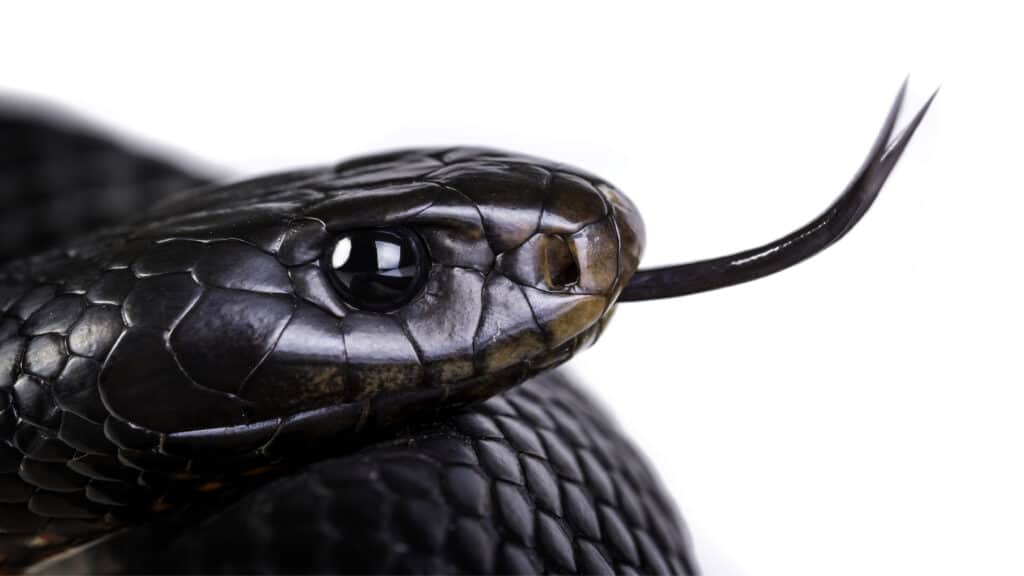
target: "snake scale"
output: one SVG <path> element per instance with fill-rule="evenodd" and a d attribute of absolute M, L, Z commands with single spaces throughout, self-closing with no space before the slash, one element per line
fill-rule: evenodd
<path fill-rule="evenodd" d="M 62 572 L 699 573 L 686 528 L 649 466 L 601 408 L 554 368 L 595 342 L 618 302 L 676 296 L 743 282 L 783 269 L 818 252 L 846 233 L 870 206 L 927 108 L 927 104 L 893 142 L 892 133 L 903 96 L 902 90 L 867 161 L 845 193 L 818 220 L 772 243 L 740 254 L 678 266 L 638 271 L 644 240 L 643 223 L 634 205 L 614 186 L 591 173 L 542 159 L 483 148 L 412 149 L 358 157 L 337 164 L 225 184 L 116 142 L 89 127 L 11 108 L 0 113 L 0 239 L 0 558 L 0 570 Z"/>

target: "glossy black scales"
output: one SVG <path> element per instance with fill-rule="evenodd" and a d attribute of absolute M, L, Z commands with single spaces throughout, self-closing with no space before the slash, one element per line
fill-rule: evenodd
<path fill-rule="evenodd" d="M 219 185 L 196 186 L 197 179 L 79 132 L 41 126 L 38 139 L 30 121 L 2 120 L 0 168 L 16 212 L 47 220 L 46 227 L 8 226 L 3 253 L 18 256 L 0 267 L 0 569 L 15 570 L 120 527 L 110 540 L 67 560 L 72 570 L 459 572 L 695 572 L 684 531 L 646 465 L 585 397 L 548 372 L 596 341 L 617 303 L 676 296 L 733 285 L 782 270 L 823 251 L 854 227 L 879 193 L 931 101 L 897 135 L 902 89 L 863 167 L 836 201 L 812 222 L 761 247 L 687 264 L 638 271 L 644 244 L 643 223 L 634 205 L 614 186 L 593 174 L 543 159 L 481 148 L 414 149 L 359 157 L 338 164 Z M 23 198 L 79 192 L 61 168 L 85 161 L 89 190 L 118 188 L 146 199 L 146 209 L 36 210 Z M 78 215 L 96 228 L 76 237 L 88 224 L 50 225 Z M 153 182 L 170 182 L 176 191 L 159 196 Z"/>
<path fill-rule="evenodd" d="M 62 113 L 34 109 L 29 103 L 5 102 L 0 94 L 0 262 L 33 252 L 59 238 L 69 238 L 112 223 L 127 221 L 158 198 L 206 182 L 201 176 L 152 155 L 132 150 L 88 129 L 85 124 Z"/>
<path fill-rule="evenodd" d="M 154 523 L 122 532 L 66 560 L 45 566 L 46 572 L 61 573 L 94 570 L 105 572 L 291 573 L 304 572 L 387 573 L 446 573 L 695 574 L 696 569 L 684 526 L 640 455 L 581 391 L 556 374 L 546 374 L 471 410 L 367 447 L 351 455 L 326 459 L 270 484 L 219 511 L 204 514 L 170 514 Z"/>
<path fill-rule="evenodd" d="M 563 362 L 595 339 L 612 304 L 639 261 L 643 228 L 630 202 L 600 178 L 544 160 L 481 149 L 434 149 L 364 157 L 332 167 L 276 175 L 224 186 L 197 186 L 197 179 L 182 175 L 179 191 L 132 215 L 104 214 L 93 233 L 78 236 L 79 227 L 56 228 L 44 238 L 24 238 L 10 250 L 23 255 L 0 270 L 0 507 L 0 567 L 16 569 L 117 528 L 150 530 L 189 518 L 179 534 L 162 533 L 160 549 L 188 533 L 210 540 L 202 521 L 235 522 L 218 507 L 240 510 L 266 481 L 310 483 L 311 495 L 334 491 L 337 506 L 365 503 L 379 488 L 402 500 L 405 488 L 364 476 L 386 458 L 388 474 L 410 476 L 459 464 L 452 474 L 472 473 L 496 498 L 474 521 L 490 523 L 491 566 L 559 570 L 590 571 L 597 549 L 614 569 L 672 566 L 686 556 L 685 537 L 668 506 L 660 539 L 676 540 L 674 561 L 637 556 L 642 539 L 623 545 L 621 518 L 579 528 L 580 544 L 565 545 L 575 529 L 554 507 L 531 521 L 536 497 L 555 507 L 552 487 L 565 482 L 566 504 L 573 511 L 608 479 L 553 475 L 550 463 L 585 447 L 588 454 L 603 446 L 554 444 L 543 454 L 533 445 L 507 445 L 454 426 L 457 411 Z M 418 269 L 396 306 L 367 306 L 339 287 L 329 249 L 367 229 L 416 251 Z M 591 409 L 576 392 L 564 392 L 559 427 L 537 431 L 527 415 L 543 413 L 538 397 L 501 418 L 503 434 L 553 436 Z M 448 462 L 419 444 L 439 434 L 458 444 L 477 444 L 480 462 Z M 297 517 L 329 510 L 314 500 L 272 505 L 279 517 L 278 538 L 290 538 Z M 422 544 L 423 532 L 405 545 L 402 538 L 419 512 L 411 511 L 379 518 L 379 538 L 393 530 L 395 547 Z M 347 522 L 348 511 L 338 510 L 302 541 L 321 547 Z M 658 491 L 630 448 L 617 440 L 604 447 L 636 464 L 639 484 L 622 490 Z M 409 272 L 407 253 L 390 264 L 386 246 L 374 263 L 382 273 Z M 420 426 L 445 414 L 448 419 L 418 436 L 389 437 L 414 424 Z M 378 443 L 357 458 L 334 456 L 320 468 L 302 463 L 359 449 L 364 442 Z M 365 561 L 338 558 L 320 570 L 372 569 Z M 486 565 L 482 558 L 451 560 L 450 568 L 471 571 Z M 456 552 L 454 543 L 427 551 L 435 563 Z M 610 537 L 631 552 L 621 557 L 601 544 Z M 344 489 L 331 486 L 321 470 L 347 478 Z M 109 154 L 131 164 L 137 158 L 112 145 Z M 157 558 L 151 541 L 134 563 Z M 219 562 L 212 547 L 203 559 L 205 571 Z M 279 545 L 282 570 L 292 557 Z M 535 476 L 538 462 L 548 467 L 548 476 Z M 391 559 L 376 570 L 400 569 Z M 518 464 L 519 449 L 533 456 Z M 638 528 L 654 530 L 647 516 Z M 457 504 L 435 499 L 433 508 Z M 110 183 L 126 174 L 114 169 Z"/>

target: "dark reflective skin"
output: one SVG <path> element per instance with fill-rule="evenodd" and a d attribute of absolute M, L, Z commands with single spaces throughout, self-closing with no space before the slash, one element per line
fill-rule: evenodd
<path fill-rule="evenodd" d="M 5 266 L 0 273 L 0 429 L 9 448 L 10 485 L 0 483 L 0 531 L 13 535 L 10 567 L 28 561 L 41 538 L 61 546 L 193 501 L 211 482 L 231 493 L 242 493 L 268 464 L 277 475 L 321 449 L 347 451 L 418 422 L 429 421 L 485 399 L 563 362 L 594 341 L 617 296 L 636 267 L 642 247 L 642 225 L 631 203 L 606 182 L 568 167 L 533 158 L 489 150 L 458 148 L 396 152 L 348 161 L 337 166 L 185 191 L 169 197 L 132 223 L 107 228 Z M 373 286 L 393 272 L 409 283 L 399 296 L 375 294 Z M 333 261 L 340 238 L 351 242 L 348 258 Z M 74 534 L 54 520 L 75 520 Z"/>
<path fill-rule="evenodd" d="M 129 448 L 153 451 L 172 434 L 250 436 L 259 428 L 264 443 L 289 430 L 301 413 L 326 408 L 332 432 L 384 426 L 413 412 L 430 413 L 479 400 L 563 361 L 590 341 L 640 257 L 642 227 L 632 205 L 606 183 L 542 161 L 485 150 L 456 149 L 395 153 L 327 169 L 272 177 L 175 196 L 129 227 L 111 229 L 77 240 L 70 247 L 9 264 L 2 274 L 4 304 L 18 337 L 6 341 L 12 392 L 21 405 L 44 383 L 51 384 L 53 398 L 33 396 L 41 413 L 32 424 L 47 427 L 60 411 L 69 411 L 141 440 Z M 390 272 L 369 271 L 383 263 L 370 261 L 369 246 L 386 237 L 398 251 L 398 278 L 404 289 L 386 294 Z M 583 271 L 572 285 L 553 285 L 550 262 L 564 267 L 567 259 Z M 339 238 L 350 238 L 351 252 L 339 271 L 332 266 Z M 53 332 L 67 338 L 66 349 L 58 339 L 42 338 Z"/>
<path fill-rule="evenodd" d="M 362 467 L 360 458 L 400 458 L 379 446 L 394 438 L 403 446 L 400 459 L 430 457 L 480 479 L 493 498 L 474 514 L 491 522 L 487 562 L 446 563 L 456 552 L 431 545 L 405 564 L 251 564 L 279 570 L 482 570 L 591 572 L 597 570 L 693 573 L 696 569 L 679 519 L 665 505 L 657 483 L 609 424 L 581 424 L 574 412 L 589 412 L 588 400 L 557 379 L 540 379 L 520 401 L 509 389 L 560 364 L 595 341 L 617 301 L 667 297 L 731 285 L 783 269 L 814 254 L 844 235 L 868 209 L 924 113 L 889 147 L 902 92 L 867 162 L 847 191 L 819 220 L 763 248 L 689 265 L 637 272 L 644 239 L 642 222 L 632 203 L 608 182 L 577 169 L 531 157 L 475 148 L 409 150 L 356 158 L 334 166 L 188 189 L 166 196 L 146 213 L 2 266 L 0 277 L 0 568 L 15 569 L 117 527 L 139 525 L 203 548 L 194 524 L 229 506 L 264 508 L 288 495 L 261 487 L 269 477 L 310 479 L 308 462 L 319 460 L 331 476 Z M 389 551 L 419 549 L 427 535 L 409 536 L 409 528 L 452 516 L 442 509 L 421 518 L 413 510 L 380 529 L 399 530 L 386 543 Z M 400 500 L 427 490 L 452 511 L 468 485 L 444 475 L 417 488 L 400 480 Z M 349 505 L 385 506 L 357 490 L 324 494 Z M 230 569 L 227 550 L 203 549 L 211 563 L 181 569 Z M 282 525 L 252 527 L 255 531 L 279 530 L 280 555 L 299 545 Z M 619 460 L 637 463 L 612 480 L 599 473 Z M 396 474 L 411 478 L 426 473 L 403 463 Z M 471 460 L 453 454 L 466 444 L 475 446 Z M 494 409 L 489 425 L 473 417 Z M 373 487 L 378 480 L 370 472 L 359 481 Z M 325 520 L 344 523 L 348 511 Z M 612 431 L 579 433 L 588 426 Z M 434 529 L 451 535 L 455 524 Z"/>

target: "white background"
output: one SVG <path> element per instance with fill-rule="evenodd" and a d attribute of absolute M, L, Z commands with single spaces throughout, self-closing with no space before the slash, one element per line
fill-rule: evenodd
<path fill-rule="evenodd" d="M 1021 19 L 992 5 L 956 10 L 937 4 L 851 3 L 844 10 L 807 5 L 715 3 L 714 10 L 635 3 L 612 8 L 594 3 L 476 3 L 343 5 L 174 2 L 163 4 L 36 3 L 0 10 L 0 88 L 68 104 L 87 116 L 238 175 L 325 161 L 394 146 L 477 143 L 552 157 L 600 173 L 632 196 L 647 219 L 647 265 L 691 260 L 751 247 L 800 225 L 831 202 L 859 166 L 905 73 L 912 73 L 908 104 L 914 109 L 942 82 L 934 108 L 874 208 L 845 240 L 812 261 L 756 283 L 677 300 L 623 305 L 601 342 L 572 362 L 573 369 L 606 403 L 659 470 L 692 528 L 698 554 L 708 575 L 1024 574 L 1024 396 L 1021 374 L 1021 276 L 1022 148 Z"/>

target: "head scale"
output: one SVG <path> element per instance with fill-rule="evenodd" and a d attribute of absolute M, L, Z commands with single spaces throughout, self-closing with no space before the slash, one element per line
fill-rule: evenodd
<path fill-rule="evenodd" d="M 97 273 L 81 287 L 88 317 L 69 338 L 70 355 L 88 357 L 90 369 L 80 376 L 97 381 L 98 401 L 116 420 L 154 432 L 173 433 L 274 422 L 341 406 L 351 428 L 374 426 L 482 399 L 562 362 L 593 341 L 639 261 L 643 243 L 643 226 L 633 205 L 613 187 L 598 178 L 561 165 L 491 150 L 463 149 L 406 151 L 353 159 L 328 170 L 303 171 L 194 191 L 173 197 L 131 225 L 81 242 L 55 265 L 52 255 L 40 259 L 35 276 L 67 283 L 66 272 L 86 262 Z"/>

